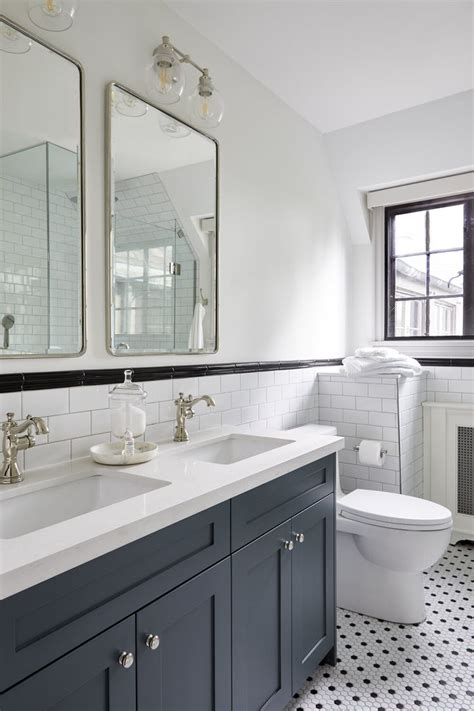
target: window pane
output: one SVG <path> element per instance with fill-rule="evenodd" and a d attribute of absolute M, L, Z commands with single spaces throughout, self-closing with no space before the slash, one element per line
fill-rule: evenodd
<path fill-rule="evenodd" d="M 426 248 L 426 239 L 425 222 L 426 210 L 397 215 L 396 214 L 394 222 L 394 255 L 412 254 L 419 252 L 424 252 Z"/>
<path fill-rule="evenodd" d="M 426 311 L 425 301 L 417 300 L 411 301 L 397 301 L 395 304 L 395 336 L 402 337 L 417 337 L 425 335 Z"/>
<path fill-rule="evenodd" d="M 463 335 L 463 299 L 461 297 L 456 299 L 434 299 L 430 301 L 430 321 L 429 336 L 442 336 Z"/>
<path fill-rule="evenodd" d="M 430 210 L 430 250 L 449 249 L 458 247 L 463 248 L 463 236 L 464 204 L 457 205 Z"/>
<path fill-rule="evenodd" d="M 417 256 L 401 258 L 395 260 L 395 297 L 426 295 L 426 256 Z"/>
<path fill-rule="evenodd" d="M 434 254 L 430 256 L 430 294 L 439 294 L 446 295 L 461 294 L 463 289 L 463 251 L 458 252 L 451 252 L 439 254 Z"/>

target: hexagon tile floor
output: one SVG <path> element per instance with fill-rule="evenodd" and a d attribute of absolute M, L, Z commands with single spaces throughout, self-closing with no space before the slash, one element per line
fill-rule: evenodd
<path fill-rule="evenodd" d="M 444 557 L 426 574 L 427 619 L 419 625 L 401 625 L 382 621 L 344 610 L 338 609 L 338 663 L 336 667 L 326 665 L 318 667 L 300 692 L 286 708 L 287 711 L 395 711 L 402 709 L 409 711 L 474 711 L 474 665 L 473 661 L 474 601 L 474 543 L 463 542 L 450 546 Z"/>

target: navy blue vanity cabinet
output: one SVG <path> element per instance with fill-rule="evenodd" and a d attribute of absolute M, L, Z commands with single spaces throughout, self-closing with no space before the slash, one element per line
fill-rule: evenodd
<path fill-rule="evenodd" d="M 230 505 L 227 501 L 126 545 L 8 598 L 0 601 L 0 693 L 93 637 L 228 556 L 230 552 Z"/>
<path fill-rule="evenodd" d="M 315 668 L 335 647 L 335 562 L 334 558 L 335 536 L 334 495 L 330 495 L 291 519 L 292 534 L 295 545 L 291 555 L 292 575 L 292 693 L 296 693 L 302 686 L 306 678 Z"/>
<path fill-rule="evenodd" d="M 336 639 L 335 622 L 335 503 L 334 494 L 335 456 L 330 456 L 299 469 L 232 500 L 232 595 L 233 711 L 280 711 L 302 684 L 306 678 L 324 658 L 334 664 Z M 267 530 L 274 523 L 279 524 L 243 547 L 239 547 L 254 532 Z"/>
<path fill-rule="evenodd" d="M 136 711 L 136 679 L 135 668 L 130 655 L 125 660 L 124 653 L 135 656 L 135 619 L 131 617 L 116 625 L 27 679 L 0 696 L 0 711 Z"/>
<path fill-rule="evenodd" d="M 137 613 L 137 711 L 231 711 L 231 608 L 230 559 L 219 563 Z"/>
<path fill-rule="evenodd" d="M 291 552 L 289 548 L 291 537 L 291 522 L 286 522 L 240 550 L 232 556 L 232 640 L 233 662 L 233 711 L 281 711 L 291 696 Z"/>
<path fill-rule="evenodd" d="M 335 662 L 335 587 L 334 583 L 335 511 L 334 491 L 335 455 L 330 455 L 153 533 L 26 590 L 0 601 L 0 711 L 281 711 L 307 677 L 322 660 Z"/>

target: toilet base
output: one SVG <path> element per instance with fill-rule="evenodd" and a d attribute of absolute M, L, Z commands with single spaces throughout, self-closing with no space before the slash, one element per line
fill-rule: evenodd
<path fill-rule="evenodd" d="M 355 543 L 353 535 L 337 531 L 337 605 L 345 609 L 392 622 L 407 624 L 416 624 L 422 622 L 426 616 L 422 573 L 415 573 L 390 570 L 372 563 L 362 556 Z"/>

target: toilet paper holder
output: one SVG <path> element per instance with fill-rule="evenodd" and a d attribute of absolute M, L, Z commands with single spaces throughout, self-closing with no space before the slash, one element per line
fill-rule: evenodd
<path fill-rule="evenodd" d="M 380 453 L 381 457 L 382 455 L 386 455 L 388 453 L 387 450 L 388 449 L 381 449 Z M 355 445 L 352 447 L 353 451 L 359 451 L 360 445 Z"/>

